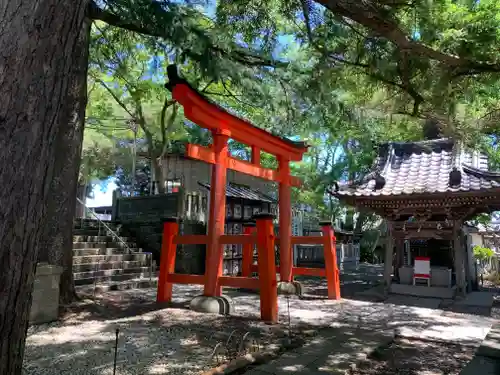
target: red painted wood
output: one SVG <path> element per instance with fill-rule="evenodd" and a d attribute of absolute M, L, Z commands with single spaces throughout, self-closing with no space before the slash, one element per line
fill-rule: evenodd
<path fill-rule="evenodd" d="M 228 113 L 212 103 L 209 102 L 186 84 L 177 84 L 173 89 L 172 95 L 184 108 L 185 116 L 202 127 L 212 130 L 218 131 L 222 130 L 230 132 L 230 137 L 240 142 L 257 147 L 271 154 L 282 156 L 294 161 L 301 161 L 303 154 L 307 151 L 307 147 L 297 146 L 278 137 L 273 135 L 266 131 L 255 126 L 250 123 Z"/>
<path fill-rule="evenodd" d="M 186 244 L 184 245 L 192 244 L 196 245 L 197 244 L 207 244 L 208 242 L 208 236 L 206 235 L 176 235 L 173 240 L 175 244 Z"/>
<path fill-rule="evenodd" d="M 294 267 L 293 270 L 293 274 L 294 276 L 301 275 L 315 276 L 324 277 L 326 276 L 326 272 L 325 269 L 321 268 L 314 268 L 298 267 Z"/>
<path fill-rule="evenodd" d="M 210 208 L 208 226 L 208 238 L 206 262 L 206 283 L 204 289 L 204 295 L 209 296 L 220 296 L 222 291 L 218 283 L 218 278 L 222 276 L 223 262 L 223 247 L 220 243 L 220 236 L 224 235 L 224 229 L 226 210 L 226 190 L 228 147 L 228 134 L 213 133 L 213 148 L 215 156 L 215 164 L 212 165 L 212 170 L 210 194 Z"/>
<path fill-rule="evenodd" d="M 219 284 L 220 286 L 240 288 L 253 289 L 259 289 L 259 278 L 245 277 L 223 276 L 219 277 Z"/>
<path fill-rule="evenodd" d="M 252 164 L 259 166 L 261 165 L 261 152 L 260 148 L 256 147 L 257 146 L 252 146 L 251 149 L 251 160 Z"/>
<path fill-rule="evenodd" d="M 257 244 L 258 252 L 259 278 L 260 291 L 261 319 L 265 321 L 276 323 L 278 319 L 277 281 L 275 261 L 274 240 L 274 230 L 272 218 L 261 218 L 256 220 L 257 224 L 257 236 L 258 240 Z"/>
<path fill-rule="evenodd" d="M 279 182 L 283 179 L 278 171 L 261 167 L 252 163 L 230 157 L 229 156 L 227 167 L 233 170 L 267 180 Z M 211 164 L 215 164 L 215 157 L 213 151 L 209 148 L 202 146 L 187 143 L 185 155 L 190 158 L 203 161 Z M 302 183 L 299 177 L 292 176 L 288 176 L 290 186 L 300 187 Z"/>
<path fill-rule="evenodd" d="M 336 299 L 336 300 L 341 298 L 340 289 L 340 283 L 339 272 L 337 264 L 336 249 L 336 240 L 333 229 L 331 225 L 327 225 L 322 227 L 323 236 L 324 240 L 324 251 L 325 267 L 327 283 L 328 293 L 328 298 L 331 299 Z"/>
<path fill-rule="evenodd" d="M 251 245 L 255 245 L 257 241 L 257 240 L 256 236 L 252 235 L 222 235 L 219 242 L 222 244 L 232 244 Z"/>
<path fill-rule="evenodd" d="M 291 243 L 292 245 L 299 244 L 319 244 L 323 245 L 325 241 L 323 236 L 292 236 L 291 239 Z"/>
<path fill-rule="evenodd" d="M 292 272 L 293 262 L 293 256 L 291 242 L 292 233 L 291 220 L 292 216 L 291 203 L 291 187 L 289 183 L 290 169 L 289 160 L 280 157 L 279 162 L 280 185 L 279 183 L 279 229 L 280 251 L 280 281 L 291 282 L 293 278 Z"/>
<path fill-rule="evenodd" d="M 172 298 L 172 290 L 173 286 L 172 283 L 168 281 L 168 275 L 174 272 L 175 267 L 176 247 L 174 243 L 174 239 L 178 232 L 178 223 L 174 222 L 165 222 L 163 226 L 162 246 L 161 251 L 159 277 L 157 291 L 157 302 L 170 302 Z"/>

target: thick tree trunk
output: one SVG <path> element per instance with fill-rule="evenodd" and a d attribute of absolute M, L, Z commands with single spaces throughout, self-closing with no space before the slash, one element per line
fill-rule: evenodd
<path fill-rule="evenodd" d="M 61 130 L 74 122 L 79 113 L 72 113 L 67 110 L 67 98 L 73 95 L 72 78 L 75 51 L 79 44 L 79 38 L 85 16 L 87 0 L 11 0 L 0 2 L 0 104 L 0 314 L 0 375 L 21 375 L 24 349 L 36 263 L 44 229 L 51 184 L 55 174 L 55 167 Z"/>
<path fill-rule="evenodd" d="M 78 43 L 74 48 L 73 62 L 69 80 L 71 80 L 65 106 L 70 121 L 67 127 L 61 127 L 56 143 L 57 153 L 54 175 L 50 188 L 48 208 L 44 230 L 39 252 L 39 261 L 63 267 L 63 271 L 60 281 L 60 300 L 63 305 L 68 304 L 75 299 L 75 294 L 72 265 L 73 261 L 73 221 L 75 214 L 76 205 L 81 206 L 76 200 L 78 184 L 78 174 L 80 165 L 85 117 L 85 110 L 87 99 L 87 78 L 88 56 L 91 20 L 86 19 L 83 25 Z"/>
<path fill-rule="evenodd" d="M 77 190 L 76 195 L 81 201 L 85 203 L 86 201 L 88 184 L 81 184 L 81 181 L 77 186 Z M 84 218 L 85 216 L 85 208 L 82 204 L 77 201 L 75 201 L 75 206 L 76 204 L 74 219 L 80 218 Z"/>

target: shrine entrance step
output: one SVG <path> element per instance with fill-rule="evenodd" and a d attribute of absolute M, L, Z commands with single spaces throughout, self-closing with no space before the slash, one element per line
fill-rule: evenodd
<path fill-rule="evenodd" d="M 390 293 L 397 294 L 414 296 L 419 297 L 426 297 L 446 299 L 451 299 L 455 297 L 456 291 L 456 285 L 450 288 L 444 287 L 432 287 L 417 285 L 409 285 L 392 283 L 390 289 Z"/>

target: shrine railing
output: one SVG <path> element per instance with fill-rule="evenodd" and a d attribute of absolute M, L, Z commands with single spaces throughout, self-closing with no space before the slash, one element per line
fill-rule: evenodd
<path fill-rule="evenodd" d="M 296 266 L 320 267 L 324 267 L 324 254 L 322 246 L 307 245 L 301 244 L 295 247 L 296 255 Z M 338 267 L 358 266 L 360 259 L 360 248 L 359 244 L 345 244 L 341 243 L 336 245 L 336 255 Z"/>
<path fill-rule="evenodd" d="M 178 274 L 174 273 L 177 245 L 206 245 L 209 250 L 211 238 L 207 235 L 179 235 L 179 226 L 176 220 L 165 220 L 164 228 L 157 298 L 158 302 L 167 302 L 172 300 L 173 283 L 205 285 L 205 295 L 221 295 L 221 287 L 233 287 L 260 290 L 262 319 L 274 321 L 277 319 L 277 291 L 277 273 L 283 274 L 280 266 L 276 266 L 275 259 L 275 246 L 281 242 L 275 237 L 272 219 L 272 215 L 266 215 L 261 219 L 257 219 L 257 228 L 245 227 L 244 234 L 234 235 L 230 234 L 218 236 L 217 245 L 213 249 L 226 245 L 233 244 L 242 245 L 242 276 L 225 276 L 220 273 L 224 254 L 207 251 L 207 260 L 210 264 L 204 275 Z M 340 285 L 335 246 L 335 237 L 331 225 L 325 224 L 322 229 L 323 236 L 291 236 L 291 246 L 299 244 L 319 245 L 323 247 L 324 257 L 324 268 L 315 268 L 291 266 L 291 276 L 305 275 L 327 277 L 328 297 L 332 299 L 340 299 Z M 254 265 L 254 246 L 257 246 L 258 260 Z M 257 273 L 258 277 L 253 277 L 252 273 Z"/>

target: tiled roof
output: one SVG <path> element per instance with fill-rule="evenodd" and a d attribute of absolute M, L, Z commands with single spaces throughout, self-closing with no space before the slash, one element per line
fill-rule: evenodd
<path fill-rule="evenodd" d="M 361 180 L 348 185 L 342 186 L 333 194 L 337 196 L 387 196 L 468 191 L 482 191 L 500 188 L 500 173 L 489 172 L 487 157 L 476 152 L 472 152 L 462 149 L 459 144 L 450 139 L 439 139 L 419 142 L 407 143 L 391 143 L 383 144 L 379 149 L 379 154 L 370 173 Z"/>
<path fill-rule="evenodd" d="M 260 192 L 241 185 L 231 184 L 226 185 L 226 197 L 231 198 L 236 198 L 254 201 L 257 201 L 271 203 L 276 203 L 276 200 L 271 197 Z M 209 190 L 210 190 L 210 184 L 201 182 L 198 182 L 199 185 Z"/>

